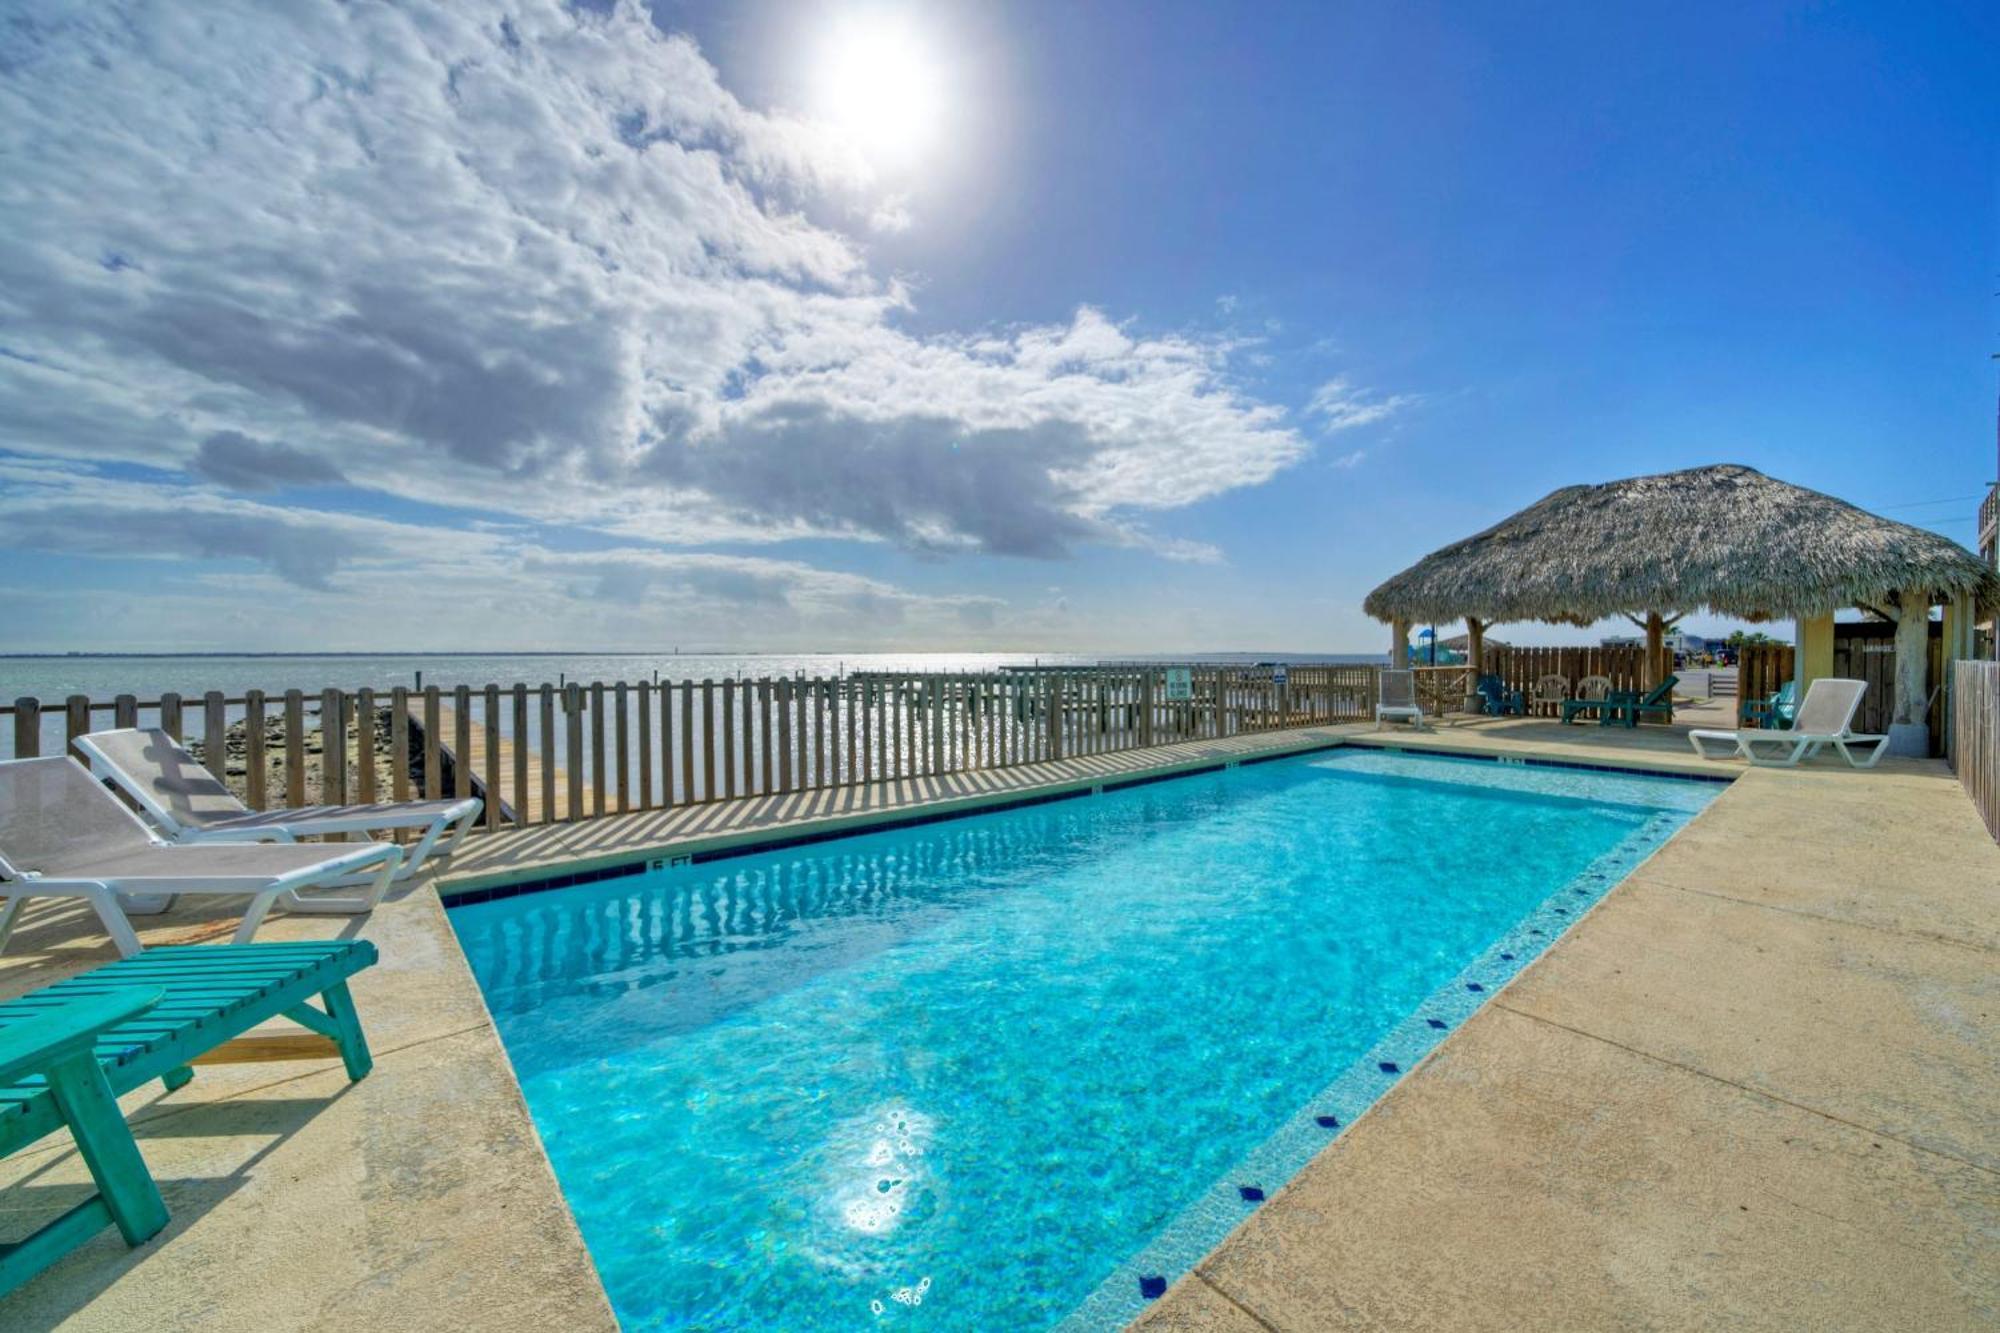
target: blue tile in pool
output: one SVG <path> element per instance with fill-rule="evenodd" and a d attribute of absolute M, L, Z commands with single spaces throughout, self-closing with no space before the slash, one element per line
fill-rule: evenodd
<path fill-rule="evenodd" d="M 1161 1275 L 1146 1275 L 1139 1278 L 1139 1288 L 1142 1299 L 1149 1301 L 1157 1299 L 1166 1293 L 1168 1286 L 1168 1279 Z"/>
<path fill-rule="evenodd" d="M 454 907 L 452 913 L 584 1238 L 626 1326 L 829 1329 L 898 1318 L 907 1303 L 941 1327 L 1120 1327 L 1263 1200 L 1380 1098 L 1538 950 L 1569 923 L 1548 901 L 1566 887 L 1605 892 L 1713 790 L 1617 777 L 1339 751 L 1069 800 L 623 876 Z M 1435 864 L 1489 867 L 1441 901 Z M 1411 826 L 1426 828 L 1425 858 L 1408 856 Z"/>
<path fill-rule="evenodd" d="M 1239 1187 L 1238 1193 L 1240 1198 L 1248 1202 L 1262 1202 L 1266 1196 L 1264 1191 L 1259 1186 L 1245 1185 Z"/>

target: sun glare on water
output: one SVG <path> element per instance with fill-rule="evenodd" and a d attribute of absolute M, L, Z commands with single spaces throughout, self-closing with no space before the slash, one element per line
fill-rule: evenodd
<path fill-rule="evenodd" d="M 944 70 L 925 34 L 905 19 L 888 13 L 851 16 L 834 29 L 818 58 L 817 99 L 819 112 L 850 137 L 877 168 L 889 170 L 909 167 L 926 154 L 936 140 L 944 107 Z"/>

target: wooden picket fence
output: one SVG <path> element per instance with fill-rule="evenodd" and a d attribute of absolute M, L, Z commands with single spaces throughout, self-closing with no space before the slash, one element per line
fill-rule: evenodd
<path fill-rule="evenodd" d="M 1610 678 L 1613 690 L 1642 690 L 1644 686 L 1644 648 L 1636 645 L 1584 647 L 1497 647 L 1488 650 L 1487 673 L 1498 675 L 1509 690 L 1520 690 L 1529 701 L 1529 715 L 1558 716 L 1557 705 L 1532 703 L 1536 684 L 1545 675 L 1560 675 L 1566 680 L 1569 694 L 1573 698 L 1582 679 L 1596 674 Z"/>
<path fill-rule="evenodd" d="M 1990 833 L 2000 841 L 2000 662 L 1959 660 L 1952 663 L 1953 673 L 1949 759 L 1963 786 L 1979 810 Z"/>
<path fill-rule="evenodd" d="M 106 727 L 157 726 L 191 744 L 211 772 L 231 784 L 251 807 L 480 795 L 486 798 L 485 826 L 562 822 L 634 811 L 1071 759 L 1181 742 L 1371 717 L 1378 669 L 1369 665 L 1241 668 L 1189 665 L 1185 692 L 1169 689 L 1169 667 L 1024 669 L 981 674 L 856 674 L 820 677 L 299 691 L 99 700 L 74 695 L 53 708 L 27 698 L 0 709 L 12 717 L 12 755 L 29 758 Z"/>

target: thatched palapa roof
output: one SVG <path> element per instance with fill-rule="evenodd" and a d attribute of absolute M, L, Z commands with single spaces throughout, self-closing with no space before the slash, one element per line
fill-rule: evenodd
<path fill-rule="evenodd" d="M 1969 594 L 1983 611 L 2000 607 L 2000 579 L 1970 551 L 1940 534 L 1876 516 L 1830 496 L 1770 478 L 1747 466 L 1721 465 L 1561 489 L 1485 531 L 1442 548 L 1375 588 L 1363 609 L 1379 620 L 1443 623 L 1471 616 L 1490 623 L 1538 621 L 1586 624 L 1620 613 L 1708 611 L 1750 619 L 1803 618 L 1851 607 L 1884 607 L 1893 591 L 1916 588 L 1942 601 Z"/>

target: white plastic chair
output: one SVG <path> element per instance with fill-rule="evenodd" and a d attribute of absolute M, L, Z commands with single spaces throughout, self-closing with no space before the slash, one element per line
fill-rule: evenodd
<path fill-rule="evenodd" d="M 1374 712 L 1379 732 L 1387 720 L 1394 719 L 1409 721 L 1419 730 L 1423 728 L 1424 715 L 1415 698 L 1414 671 L 1387 669 L 1380 673 L 1380 699 Z"/>

